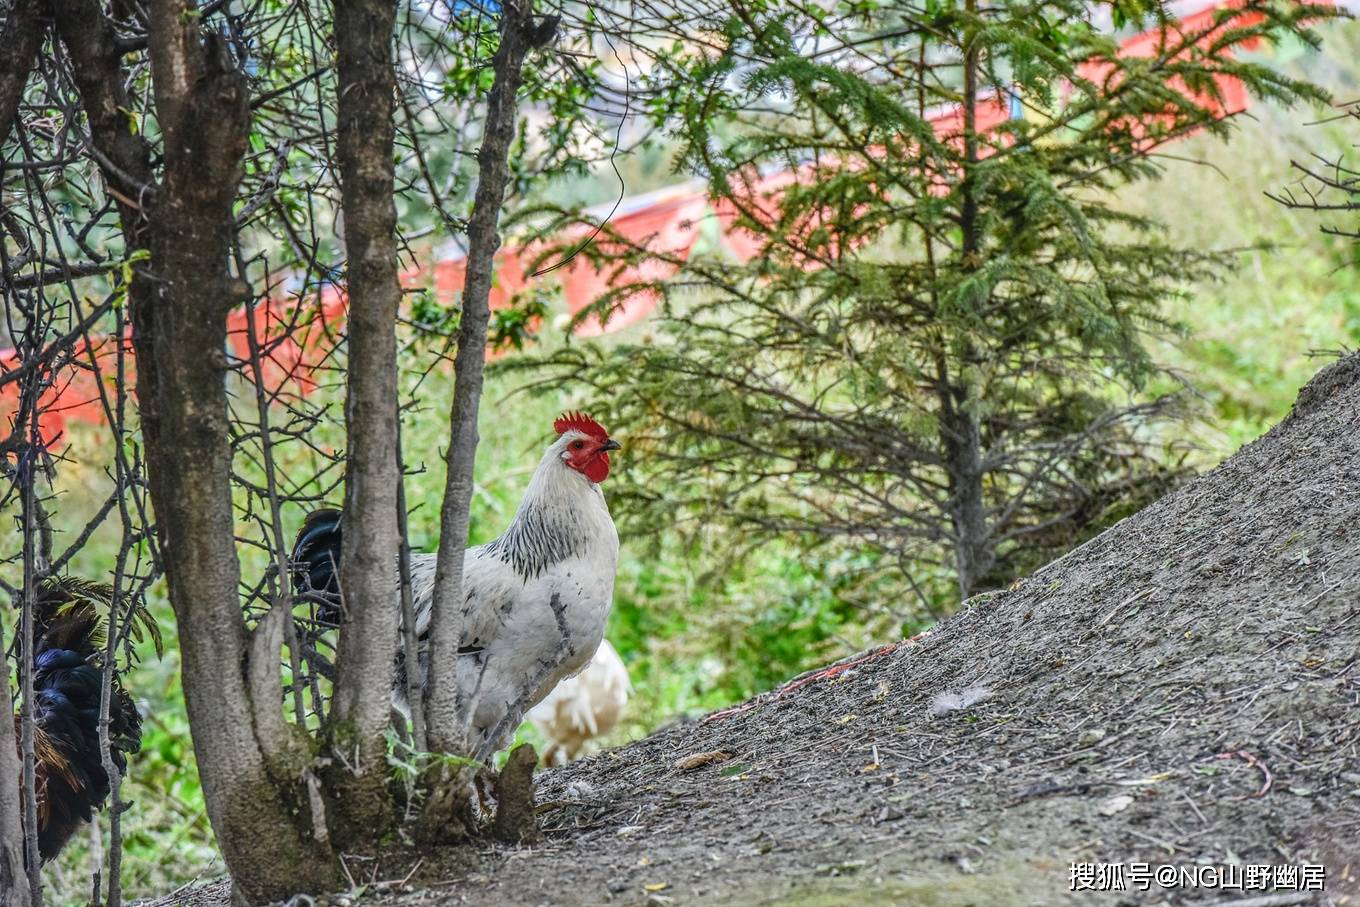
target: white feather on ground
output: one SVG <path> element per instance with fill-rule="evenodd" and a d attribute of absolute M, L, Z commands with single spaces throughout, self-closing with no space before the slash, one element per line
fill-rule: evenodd
<path fill-rule="evenodd" d="M 527 717 L 551 742 L 542 756 L 545 765 L 561 765 L 581 755 L 590 741 L 604 735 L 617 726 L 632 690 L 626 667 L 608 640 L 602 640 L 590 663 L 576 675 L 564 679 L 541 701 L 530 710 Z"/>
<path fill-rule="evenodd" d="M 963 710 L 987 700 L 992 697 L 992 692 L 988 687 L 977 685 L 958 691 L 948 691 L 938 694 L 931 703 L 930 714 L 937 717 L 953 711 Z"/>

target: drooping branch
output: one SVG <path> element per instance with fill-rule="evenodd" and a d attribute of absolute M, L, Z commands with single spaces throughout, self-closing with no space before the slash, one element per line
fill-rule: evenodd
<path fill-rule="evenodd" d="M 557 19 L 535 20 L 529 3 L 505 3 L 501 28 L 501 42 L 493 58 L 494 81 L 488 96 L 485 132 L 478 156 L 479 180 L 468 230 L 469 250 L 455 365 L 455 389 L 451 415 L 451 436 L 446 458 L 447 467 L 430 632 L 429 679 L 426 706 L 426 726 L 432 748 L 451 752 L 466 749 L 466 741 L 458 739 L 462 726 L 457 678 L 457 657 L 462 627 L 464 549 L 467 545 L 474 464 L 478 440 L 477 423 L 483 380 L 493 259 L 500 242 L 498 225 L 509 177 L 508 155 L 516 133 L 517 95 L 523 79 L 523 63 L 528 53 L 551 42 L 557 28 Z"/>

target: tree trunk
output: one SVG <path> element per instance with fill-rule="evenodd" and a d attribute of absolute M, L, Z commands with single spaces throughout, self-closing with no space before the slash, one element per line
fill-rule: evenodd
<path fill-rule="evenodd" d="M 962 237 L 961 250 L 966 268 L 978 266 L 973 260 L 980 248 L 978 225 L 978 205 L 975 188 L 977 163 L 979 159 L 976 126 L 978 59 L 975 24 L 970 20 L 965 27 L 963 42 L 963 100 L 962 105 L 964 152 L 964 167 L 960 186 L 961 200 L 960 223 Z M 971 16 L 976 14 L 976 0 L 965 0 L 965 10 Z"/>
<path fill-rule="evenodd" d="M 9 137 L 29 76 L 35 63 L 46 27 L 44 19 L 45 5 L 42 0 L 18 0 L 7 14 L 4 30 L 0 34 L 0 143 Z"/>
<path fill-rule="evenodd" d="M 343 545 L 341 560 L 342 619 L 337 656 L 337 672 L 329 729 L 334 747 L 357 756 L 334 770 L 336 829 L 367 837 L 390 826 L 397 814 L 387 788 L 384 731 L 390 724 L 392 670 L 397 650 L 399 610 L 396 606 L 399 539 L 398 498 L 401 481 L 397 451 L 398 400 L 395 327 L 401 295 L 396 237 L 394 150 L 394 29 L 396 5 L 385 0 L 337 0 L 334 8 L 338 82 L 337 144 L 346 250 L 348 299 L 347 444 Z"/>
<path fill-rule="evenodd" d="M 941 440 L 945 451 L 950 493 L 948 508 L 952 528 L 957 578 L 962 599 L 966 599 L 978 590 L 978 584 L 995 563 L 995 552 L 988 523 L 983 488 L 982 448 L 980 427 L 977 417 L 969 408 L 967 388 L 951 382 L 948 371 L 941 361 L 938 376 L 941 407 Z M 960 215 L 962 268 L 965 272 L 978 268 L 981 243 L 976 192 L 976 169 L 979 159 L 976 125 L 978 58 L 975 23 L 969 21 L 966 26 L 963 44 L 963 120 L 964 164 L 960 187 Z M 965 9 L 970 15 L 977 14 L 976 0 L 966 0 Z M 967 366 L 976 355 L 970 348 L 962 354 Z"/>
<path fill-rule="evenodd" d="M 949 491 L 948 513 L 952 530 L 957 578 L 962 600 L 980 591 L 980 583 L 995 564 L 995 551 L 984 500 L 980 431 L 977 419 L 965 410 L 965 402 L 961 395 L 956 399 L 951 399 L 941 420 L 941 437 L 946 454 Z"/>
<path fill-rule="evenodd" d="M 164 178 L 151 217 L 151 298 L 138 327 L 139 404 L 155 414 L 148 437 L 149 483 L 171 601 L 176 613 L 186 702 L 208 812 L 240 901 L 259 902 L 332 885 L 335 879 L 329 852 L 307 836 L 293 816 L 303 811 L 299 763 L 289 764 L 278 665 L 281 640 L 276 620 L 263 623 L 252 646 L 238 599 L 239 563 L 235 551 L 226 386 L 226 315 L 250 290 L 227 271 L 233 234 L 233 207 L 249 130 L 248 92 L 223 39 L 213 34 L 201 37 L 196 7 L 185 0 L 151 0 L 149 48 L 157 111 L 165 149 Z M 153 364 L 154 387 L 146 387 L 146 364 Z"/>
<path fill-rule="evenodd" d="M 457 654 L 462 632 L 464 550 L 467 545 L 476 448 L 479 401 L 482 393 L 493 259 L 500 242 L 497 226 L 509 179 L 508 156 L 517 125 L 517 93 L 522 82 L 526 53 L 553 40 L 557 19 L 534 22 L 531 4 L 515 2 L 503 5 L 501 41 L 492 61 L 494 80 L 488 96 L 484 138 L 478 155 L 479 180 L 468 230 L 469 248 L 455 363 L 455 391 L 451 414 L 451 436 L 446 458 L 447 467 L 430 632 L 426 727 L 432 749 L 453 752 L 465 751 L 463 708 L 457 684 Z"/>
<path fill-rule="evenodd" d="M 15 734 L 14 705 L 10 691 L 9 671 L 5 670 L 3 689 L 0 693 L 0 753 L 0 800 L 0 907 L 27 907 L 31 903 L 24 862 L 24 838 L 21 819 L 22 802 L 20 778 L 22 770 L 18 753 L 18 741 Z M 5 651 L 3 633 L 0 633 L 0 652 Z"/>
<path fill-rule="evenodd" d="M 22 812 L 25 808 L 22 785 L 18 781 L 26 770 L 20 759 L 14 720 L 14 703 L 11 696 L 9 674 L 6 669 L 0 701 L 0 904 L 4 907 L 26 907 L 34 901 L 25 868 L 25 837 L 23 833 Z M 0 40 L 0 143 L 9 136 L 45 30 L 41 0 L 19 0 L 8 13 Z M 0 637 L 0 653 L 8 650 Z"/>

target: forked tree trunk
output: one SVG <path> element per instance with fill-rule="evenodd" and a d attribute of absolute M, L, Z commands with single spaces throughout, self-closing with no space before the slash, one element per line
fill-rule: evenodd
<path fill-rule="evenodd" d="M 54 11 L 110 193 L 117 199 L 126 255 L 151 250 L 152 262 L 137 267 L 128 293 L 137 361 L 139 417 L 146 446 L 149 483 L 179 628 L 186 700 L 210 818 L 241 899 L 259 901 L 336 884 L 331 853 L 311 835 L 297 768 L 305 754 L 293 746 L 282 717 L 278 670 L 278 621 L 269 622 L 251 639 L 243 623 L 239 604 L 229 481 L 224 346 L 226 313 L 248 290 L 230 279 L 227 267 L 235 195 L 248 126 L 246 87 L 221 42 L 200 40 L 193 4 L 160 1 L 153 9 L 150 48 L 158 111 L 167 147 L 164 184 L 153 185 L 149 145 L 138 132 L 124 88 L 127 78 L 116 36 L 95 0 L 55 0 Z"/>
<path fill-rule="evenodd" d="M 150 299 L 138 323 L 139 406 L 155 415 L 147 437 L 149 482 L 171 601 L 177 620 L 186 701 L 208 813 L 241 902 L 259 902 L 334 884 L 335 874 L 329 852 L 307 834 L 299 759 L 283 721 L 279 653 L 282 614 L 265 620 L 252 638 L 245 626 L 239 599 L 240 568 L 235 549 L 225 352 L 227 313 L 246 298 L 250 288 L 228 273 L 234 203 L 249 130 L 248 89 L 222 38 L 201 36 L 197 10 L 189 0 L 151 0 L 149 49 L 158 120 L 164 139 L 164 174 L 150 218 Z"/>
<path fill-rule="evenodd" d="M 230 476 L 231 454 L 226 387 L 226 316 L 251 290 L 229 272 L 234 204 L 251 121 L 246 83 L 223 40 L 204 36 L 193 0 L 150 0 L 149 53 L 158 124 L 164 144 L 163 179 L 154 183 L 149 146 L 134 127 L 118 41 L 96 0 L 52 0 L 59 33 L 66 44 L 110 194 L 116 198 L 127 252 L 150 251 L 128 289 L 138 367 L 138 402 L 147 454 L 149 485 L 180 642 L 185 693 L 207 808 L 240 902 L 259 902 L 332 887 L 337 881 L 334 857 L 301 777 L 311 758 L 284 721 L 279 669 L 283 614 L 271 612 L 251 634 L 241 615 Z M 361 743 L 373 800 L 365 802 L 334 788 L 329 802 L 347 804 L 339 823 L 368 833 L 391 812 L 381 784 L 386 772 L 375 748 L 388 719 L 388 683 L 396 647 L 394 589 L 397 512 L 395 319 L 398 302 L 392 164 L 392 9 L 376 2 L 340 3 L 336 12 L 341 87 L 340 140 L 352 304 L 348 518 L 364 531 L 346 532 L 345 602 L 360 622 L 342 643 L 333 734 Z M 524 55 L 550 38 L 553 25 L 535 24 L 527 9 L 507 8 L 491 98 L 472 237 L 473 253 L 459 363 L 455 462 L 465 463 L 468 491 L 487 317 L 486 305 Z M 468 494 L 460 496 L 461 530 L 455 528 L 459 569 L 466 534 Z M 0 114 L 8 110 L 6 84 L 0 71 Z M 458 612 L 452 612 L 452 649 L 457 647 Z"/>
<path fill-rule="evenodd" d="M 399 610 L 395 607 L 399 542 L 398 501 L 401 478 L 397 453 L 398 413 L 396 322 L 401 295 L 397 259 L 394 151 L 394 30 L 396 5 L 388 0 L 337 0 L 334 8 L 338 82 L 337 144 L 347 258 L 348 352 L 346 417 L 347 439 L 343 544 L 341 560 L 342 620 L 329 731 L 332 745 L 348 755 L 344 761 L 336 759 L 330 776 L 339 846 L 349 837 L 374 835 L 388 829 L 398 814 L 387 786 L 384 731 L 390 726 L 391 703 L 390 677 L 397 650 Z"/>

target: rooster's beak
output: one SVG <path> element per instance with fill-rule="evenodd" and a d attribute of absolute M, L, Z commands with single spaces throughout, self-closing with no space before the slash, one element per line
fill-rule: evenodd
<path fill-rule="evenodd" d="M 621 444 L 613 439 L 608 439 L 599 450 L 606 452 L 620 450 L 621 448 Z"/>

